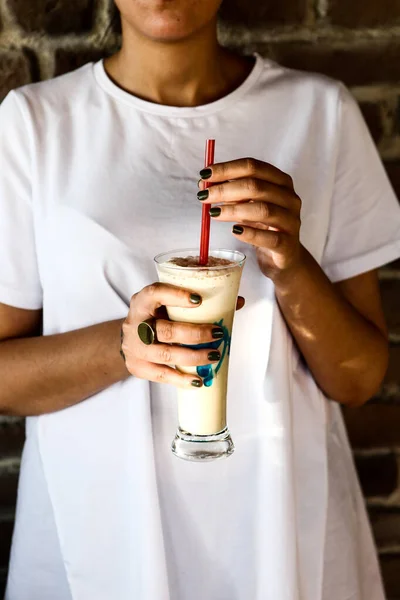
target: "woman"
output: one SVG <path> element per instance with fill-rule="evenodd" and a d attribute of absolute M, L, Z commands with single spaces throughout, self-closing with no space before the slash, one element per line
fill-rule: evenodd
<path fill-rule="evenodd" d="M 375 268 L 400 256 L 400 215 L 394 195 L 355 101 L 343 84 L 320 75 L 300 73 L 259 57 L 243 58 L 217 45 L 216 22 L 220 0 L 118 0 L 123 32 L 122 50 L 107 60 L 88 65 L 68 75 L 12 92 L 1 107 L 1 282 L 0 404 L 2 413 L 28 416 L 6 600 L 181 600 L 207 598 L 211 600 L 380 600 L 384 598 L 374 548 L 338 405 L 361 405 L 378 390 L 387 366 L 387 338 Z M 157 343 L 147 346 L 138 338 L 138 323 L 159 314 L 157 308 L 176 304 L 196 309 L 188 292 L 157 284 L 151 257 L 170 248 L 194 246 L 198 240 L 201 201 L 213 206 L 212 246 L 242 249 L 248 256 L 241 288 L 247 308 L 237 313 L 231 359 L 229 423 L 237 450 L 228 460 L 202 464 L 177 460 L 168 448 L 176 428 L 175 386 L 201 385 L 201 378 L 175 372 L 173 364 L 210 364 L 207 351 L 184 348 L 178 344 L 212 340 L 212 326 L 170 325 L 166 319 L 156 320 Z M 214 185 L 195 200 L 205 138 L 216 137 L 216 164 L 201 174 Z"/>

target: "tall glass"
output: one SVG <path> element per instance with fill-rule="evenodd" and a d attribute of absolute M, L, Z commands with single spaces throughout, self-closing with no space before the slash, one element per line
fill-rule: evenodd
<path fill-rule="evenodd" d="M 218 363 L 195 367 L 176 366 L 180 371 L 199 375 L 204 382 L 201 388 L 186 389 L 178 388 L 178 428 L 172 444 L 172 451 L 177 457 L 193 461 L 201 461 L 212 460 L 229 456 L 235 450 L 226 421 L 228 368 L 232 330 L 241 275 L 246 257 L 241 252 L 228 250 L 212 250 L 209 254 L 214 260 L 215 266 L 202 266 L 196 265 L 184 266 L 170 262 L 174 259 L 185 259 L 189 257 L 198 257 L 198 249 L 185 249 L 161 254 L 155 257 L 158 275 L 161 282 L 184 288 L 201 295 L 202 301 L 200 306 L 193 308 L 168 307 L 168 316 L 173 321 L 215 324 L 223 329 L 225 337 L 211 342 L 190 347 L 219 350 L 221 357 Z"/>

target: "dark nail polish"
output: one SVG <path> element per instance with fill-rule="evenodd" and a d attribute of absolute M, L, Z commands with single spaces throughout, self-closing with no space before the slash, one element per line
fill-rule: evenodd
<path fill-rule="evenodd" d="M 220 360 L 220 353 L 217 351 L 210 351 L 208 355 L 208 359 L 211 361 L 215 361 L 215 362 Z"/>
<path fill-rule="evenodd" d="M 218 217 L 221 213 L 221 208 L 217 207 L 212 207 L 209 211 L 210 216 L 213 217 Z"/>
<path fill-rule="evenodd" d="M 224 337 L 224 333 L 223 329 L 219 328 L 213 328 L 212 331 L 212 337 L 215 339 L 221 339 Z"/>
<path fill-rule="evenodd" d="M 206 200 L 209 196 L 209 190 L 202 190 L 198 192 L 197 195 L 198 200 L 202 201 Z"/>
<path fill-rule="evenodd" d="M 197 294 L 193 293 L 190 296 L 190 302 L 193 304 L 199 304 L 201 301 L 201 296 Z"/>
<path fill-rule="evenodd" d="M 197 387 L 198 388 L 202 387 L 202 382 L 198 379 L 194 379 L 196 380 L 192 380 L 191 384 L 193 387 Z"/>
<path fill-rule="evenodd" d="M 210 178 L 212 174 L 212 170 L 209 168 L 205 168 L 201 170 L 200 173 L 199 173 L 202 179 L 206 179 Z"/>
<path fill-rule="evenodd" d="M 234 225 L 232 231 L 234 233 L 238 235 L 242 234 L 244 230 L 244 228 L 243 227 L 238 225 Z"/>

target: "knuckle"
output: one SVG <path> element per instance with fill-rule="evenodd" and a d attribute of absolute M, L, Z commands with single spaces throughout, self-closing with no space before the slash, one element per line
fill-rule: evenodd
<path fill-rule="evenodd" d="M 144 288 L 149 296 L 154 296 L 158 291 L 160 287 L 160 283 L 156 282 L 149 285 Z"/>
<path fill-rule="evenodd" d="M 286 183 L 289 187 L 293 188 L 293 179 L 289 174 L 285 174 Z"/>
<path fill-rule="evenodd" d="M 159 354 L 160 360 L 164 363 L 170 363 L 171 361 L 171 350 L 167 347 L 165 348 L 161 348 Z"/>
<path fill-rule="evenodd" d="M 253 175 L 256 173 L 257 169 L 257 162 L 254 158 L 250 157 L 246 157 L 245 162 L 246 169 L 249 174 Z"/>
<path fill-rule="evenodd" d="M 257 179 L 256 179 L 252 177 L 246 180 L 247 193 L 248 192 L 250 196 L 251 197 L 252 197 L 256 195 L 260 192 L 260 185 Z"/>
<path fill-rule="evenodd" d="M 172 322 L 167 321 L 161 324 L 158 324 L 159 333 L 158 335 L 168 342 L 172 340 L 174 336 L 175 332 L 175 327 Z"/>
<path fill-rule="evenodd" d="M 157 372 L 157 373 L 155 378 L 158 383 L 166 383 L 168 379 L 168 373 L 167 369 L 159 369 Z"/>
<path fill-rule="evenodd" d="M 226 188 L 224 184 L 218 184 L 211 187 L 213 195 L 218 195 L 222 200 L 226 195 Z"/>
<path fill-rule="evenodd" d="M 270 215 L 270 210 L 267 204 L 263 202 L 258 202 L 256 208 L 256 217 L 260 222 L 267 220 Z"/>
<path fill-rule="evenodd" d="M 295 201 L 295 205 L 297 210 L 300 211 L 302 206 L 302 201 L 300 197 L 296 194 L 294 195 Z"/>
<path fill-rule="evenodd" d="M 227 165 L 224 163 L 220 163 L 217 165 L 213 165 L 212 169 L 213 171 L 213 176 L 224 177 L 225 174 L 227 173 L 228 169 Z"/>

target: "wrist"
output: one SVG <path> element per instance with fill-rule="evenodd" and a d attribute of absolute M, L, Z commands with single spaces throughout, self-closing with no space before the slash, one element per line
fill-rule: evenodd
<path fill-rule="evenodd" d="M 273 282 L 275 286 L 275 290 L 276 294 L 284 294 L 289 292 L 297 283 L 299 278 L 303 277 L 309 269 L 311 256 L 304 246 L 300 244 L 297 258 L 290 267 L 276 272 L 273 278 Z"/>

